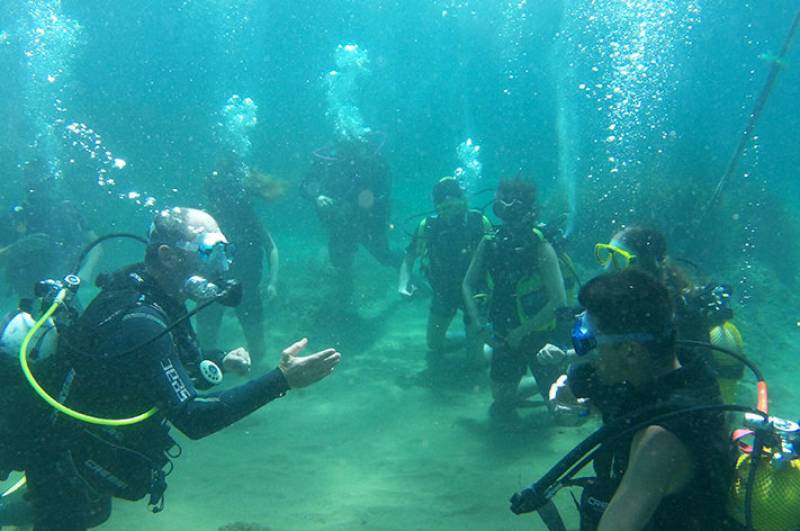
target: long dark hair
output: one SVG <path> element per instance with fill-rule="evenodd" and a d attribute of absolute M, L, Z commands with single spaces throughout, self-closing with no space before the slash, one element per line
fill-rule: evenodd
<path fill-rule="evenodd" d="M 634 225 L 625 228 L 615 233 L 612 237 L 624 244 L 637 258 L 636 265 L 660 279 L 674 297 L 693 285 L 687 272 L 668 257 L 666 239 L 660 231 L 651 227 Z"/>

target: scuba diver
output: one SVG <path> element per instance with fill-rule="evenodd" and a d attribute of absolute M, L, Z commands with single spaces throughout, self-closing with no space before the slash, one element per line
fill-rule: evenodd
<path fill-rule="evenodd" d="M 734 525 L 726 514 L 729 487 L 733 478 L 732 453 L 723 412 L 719 408 L 699 409 L 691 414 L 667 416 L 643 425 L 638 429 L 609 439 L 594 455 L 595 478 L 577 480 L 584 488 L 580 504 L 581 530 L 692 530 L 727 529 Z M 659 408 L 660 412 L 682 410 L 696 406 L 722 405 L 722 399 L 716 379 L 705 363 L 697 357 L 685 365 L 677 358 L 671 294 L 656 278 L 640 270 L 632 268 L 617 272 L 604 274 L 583 285 L 578 300 L 585 311 L 579 315 L 571 336 L 577 360 L 573 365 L 591 364 L 597 376 L 589 389 L 575 391 L 576 396 L 588 396 L 602 414 L 604 426 L 637 413 Z M 527 489 L 512 498 L 512 511 L 519 514 L 528 510 L 531 490 Z"/>
<path fill-rule="evenodd" d="M 668 258 L 666 238 L 656 229 L 633 225 L 616 232 L 608 244 L 598 243 L 595 247 L 595 256 L 600 266 L 617 271 L 629 268 L 640 269 L 652 275 L 663 283 L 669 291 L 675 310 L 676 327 L 679 339 L 705 342 L 743 353 L 743 340 L 740 332 L 732 322 L 733 312 L 730 307 L 731 297 L 730 287 L 713 282 L 700 286 L 693 283 L 687 273 Z M 707 349 L 681 349 L 678 356 L 682 362 L 688 362 L 688 356 L 701 356 L 710 366 L 717 377 L 725 403 L 735 402 L 738 383 L 744 375 L 744 365 L 730 356 Z M 548 344 L 539 355 L 539 360 L 544 363 L 552 362 L 559 363 L 570 353 Z M 556 411 L 568 412 L 568 406 L 554 405 Z"/>
<path fill-rule="evenodd" d="M 263 259 L 267 255 L 269 266 L 269 280 L 266 290 L 266 298 L 271 301 L 277 294 L 279 263 L 278 249 L 270 233 L 263 226 L 256 213 L 250 193 L 245 184 L 245 177 L 249 169 L 241 163 L 231 159 L 222 162 L 205 180 L 208 207 L 207 211 L 218 221 L 223 232 L 236 242 L 236 256 L 225 276 L 242 283 L 242 302 L 234 309 L 247 342 L 248 349 L 255 363 L 263 361 L 266 354 L 263 299 L 260 288 L 263 271 Z M 197 316 L 199 342 L 205 347 L 216 345 L 224 311 L 223 305 L 212 305 Z"/>
<path fill-rule="evenodd" d="M 492 224 L 479 210 L 469 210 L 466 194 L 455 177 L 444 177 L 433 187 L 433 201 L 437 214 L 423 218 L 408 247 L 400 271 L 398 292 L 407 298 L 413 295 L 415 288 L 411 282 L 411 273 L 418 257 L 422 259 L 422 268 L 433 291 L 427 324 L 428 370 L 432 370 L 441 360 L 447 349 L 447 329 L 460 308 L 463 314 L 466 337 L 467 365 L 478 368 L 484 366 L 482 337 L 476 332 L 476 328 L 469 326 L 469 316 L 464 308 L 462 288 L 462 283 L 474 252 L 483 237 L 491 232 Z"/>
<path fill-rule="evenodd" d="M 25 195 L 21 204 L 14 206 L 0 223 L 0 263 L 5 269 L 5 282 L 18 298 L 34 299 L 33 288 L 37 281 L 63 274 L 74 261 L 83 246 L 97 237 L 90 228 L 76 206 L 71 201 L 58 199 L 55 194 L 55 182 L 45 161 L 40 158 L 25 163 L 22 167 L 22 177 Z M 100 249 L 96 248 L 89 256 L 81 273 L 83 278 L 90 279 L 100 258 Z"/>
<path fill-rule="evenodd" d="M 390 249 L 388 237 L 391 191 L 391 177 L 388 164 L 380 152 L 380 148 L 365 140 L 349 140 L 340 140 L 332 147 L 323 151 L 317 150 L 311 169 L 302 184 L 302 194 L 314 203 L 320 221 L 328 233 L 328 247 L 330 263 L 337 272 L 335 283 L 341 290 L 344 297 L 348 297 L 352 292 L 352 268 L 354 256 L 360 243 L 380 264 L 391 267 L 399 267 L 401 257 Z"/>
<path fill-rule="evenodd" d="M 489 317 L 493 337 L 488 341 L 493 348 L 490 374 L 494 401 L 490 410 L 492 418 L 499 420 L 513 420 L 524 395 L 518 387 L 529 367 L 534 376 L 541 395 L 547 400 L 550 386 L 560 372 L 558 368 L 537 363 L 536 353 L 542 346 L 551 341 L 557 326 L 557 311 L 566 305 L 566 292 L 557 254 L 537 227 L 535 206 L 536 190 L 534 184 L 527 180 L 503 180 L 497 188 L 493 211 L 503 223 L 494 234 L 484 237 L 474 254 L 463 283 L 464 302 L 475 334 L 483 334 L 489 325 L 483 319 L 475 298 L 488 278 L 492 287 Z"/>
<path fill-rule="evenodd" d="M 167 476 L 180 449 L 168 433 L 172 425 L 191 439 L 200 439 L 219 431 L 293 389 L 309 386 L 330 375 L 341 356 L 332 348 L 304 357 L 298 356 L 307 346 L 306 338 L 283 350 L 278 367 L 241 385 L 206 394 L 197 392 L 222 380 L 222 369 L 248 372 L 250 355 L 242 348 L 228 353 L 201 353 L 185 305 L 189 299 L 199 303 L 197 311 L 215 302 L 234 306 L 241 298 L 237 282 L 221 280 L 230 263 L 228 242 L 215 220 L 202 210 L 175 208 L 158 213 L 151 226 L 143 265 L 136 264 L 98 279 L 102 291 L 73 323 L 60 332 L 57 353 L 28 366 L 25 341 L 17 364 L 11 356 L 3 356 L 3 381 L 20 374 L 20 364 L 28 381 L 4 394 L 3 413 L 0 417 L 3 447 L 1 469 L 25 471 L 27 482 L 26 500 L 32 505 L 35 530 L 83 530 L 100 524 L 110 516 L 112 497 L 136 501 L 147 495 L 155 513 L 162 508 Z M 62 288 L 40 323 L 65 301 Z"/>

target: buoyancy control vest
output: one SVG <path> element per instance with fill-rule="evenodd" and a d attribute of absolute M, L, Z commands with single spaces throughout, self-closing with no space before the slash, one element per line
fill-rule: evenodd
<path fill-rule="evenodd" d="M 547 295 L 538 266 L 540 248 L 546 241 L 541 231 L 537 228 L 520 231 L 513 231 L 506 225 L 501 225 L 493 235 L 487 237 L 487 263 L 492 292 L 490 312 L 490 318 L 496 332 L 501 336 L 525 322 L 538 313 L 547 303 Z M 543 327 L 542 332 L 553 330 L 556 324 L 554 319 Z"/>
<path fill-rule="evenodd" d="M 422 259 L 422 270 L 435 290 L 456 289 L 460 291 L 462 282 L 475 250 L 483 237 L 491 231 L 491 222 L 478 210 L 468 210 L 464 215 L 463 222 L 446 223 L 439 215 L 429 216 L 421 221 L 414 238 L 414 253 Z"/>

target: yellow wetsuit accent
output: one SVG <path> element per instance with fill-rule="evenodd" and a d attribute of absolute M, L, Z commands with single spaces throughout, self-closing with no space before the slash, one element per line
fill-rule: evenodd
<path fill-rule="evenodd" d="M 65 299 L 68 293 L 66 289 L 62 289 L 58 294 L 50 307 L 34 325 L 25 337 L 21 345 L 19 353 L 19 360 L 22 371 L 29 384 L 38 395 L 53 408 L 66 415 L 76 420 L 92 424 L 107 426 L 126 426 L 141 422 L 151 417 L 157 412 L 157 408 L 154 407 L 143 413 L 129 418 L 116 419 L 97 417 L 74 410 L 63 404 L 49 394 L 37 381 L 30 368 L 28 361 L 28 345 L 42 325 L 47 322 L 61 305 L 65 304 Z"/>
<path fill-rule="evenodd" d="M 544 288 L 544 283 L 538 268 L 538 264 L 531 264 L 535 267 L 529 274 L 517 282 L 515 290 L 517 315 L 521 324 L 525 323 L 535 316 L 547 303 L 547 295 Z M 552 319 L 534 330 L 538 332 L 552 331 L 556 326 L 555 315 Z M 538 239 L 540 243 L 547 243 L 543 234 L 538 228 L 534 228 L 533 233 Z"/>

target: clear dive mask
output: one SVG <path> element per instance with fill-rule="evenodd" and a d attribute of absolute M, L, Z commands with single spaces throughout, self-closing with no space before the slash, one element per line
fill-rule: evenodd
<path fill-rule="evenodd" d="M 224 235 L 220 232 L 212 233 L 201 233 L 196 236 L 194 240 L 190 241 L 179 242 L 176 246 L 181 249 L 190 253 L 195 253 L 199 262 L 198 274 L 209 279 L 216 279 L 222 277 L 230 268 L 232 261 L 232 257 L 235 252 L 235 246 L 227 241 Z"/>
<path fill-rule="evenodd" d="M 176 247 L 194 255 L 197 260 L 197 267 L 193 275 L 189 276 L 182 287 L 183 293 L 189 298 L 197 302 L 202 302 L 217 298 L 227 289 L 221 280 L 223 276 L 230 268 L 232 261 L 230 257 L 234 252 L 234 246 L 230 244 L 221 232 L 213 233 L 200 233 L 191 241 L 177 242 Z"/>
<path fill-rule="evenodd" d="M 586 311 L 576 316 L 576 321 L 573 327 L 571 335 L 572 343 L 577 357 L 582 361 L 588 361 L 590 357 L 595 357 L 597 353 L 596 348 L 601 345 L 616 344 L 627 342 L 633 342 L 644 343 L 657 341 L 658 339 L 654 334 L 647 333 L 605 334 L 597 334 L 594 329 Z"/>

